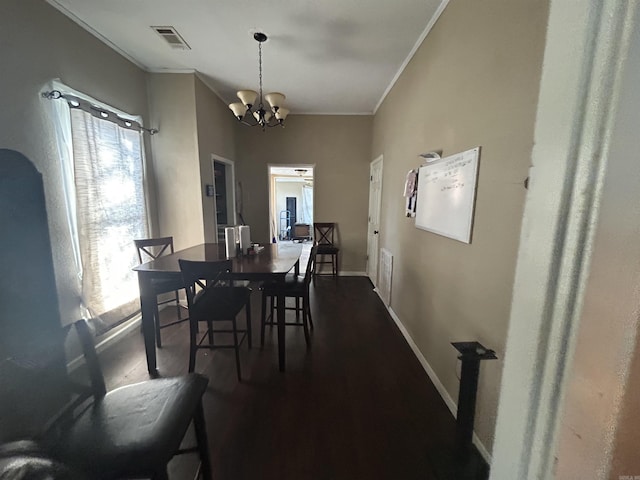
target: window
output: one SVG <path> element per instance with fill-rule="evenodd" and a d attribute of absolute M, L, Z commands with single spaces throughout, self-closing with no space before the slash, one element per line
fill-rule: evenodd
<path fill-rule="evenodd" d="M 132 240 L 147 237 L 148 226 L 144 188 L 144 155 L 140 128 L 135 121 L 125 120 L 103 105 L 98 105 L 87 97 L 81 99 L 75 91 L 73 95 L 62 93 L 66 102 L 57 100 L 53 103 L 64 105 L 60 128 L 68 130 L 68 155 L 63 155 L 63 169 L 66 173 L 65 184 L 70 230 L 76 244 L 76 260 L 80 282 L 80 302 L 84 317 L 100 320 L 99 330 L 104 330 L 116 325 L 136 312 L 139 308 L 137 275 L 131 269 L 139 263 Z"/>

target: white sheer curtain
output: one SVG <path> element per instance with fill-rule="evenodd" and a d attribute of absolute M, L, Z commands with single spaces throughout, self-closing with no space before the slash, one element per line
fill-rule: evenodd
<path fill-rule="evenodd" d="M 139 263 L 132 240 L 149 236 L 144 191 L 144 163 L 141 133 L 121 126 L 98 115 L 76 108 L 70 108 L 63 99 L 51 100 L 55 119 L 67 207 L 67 214 L 81 292 L 80 305 L 83 317 L 92 319 L 98 331 L 104 331 L 126 319 L 139 309 L 137 276 L 131 269 Z"/>
<path fill-rule="evenodd" d="M 304 185 L 302 189 L 302 193 L 301 210 L 302 218 L 299 222 L 312 225 L 313 221 L 313 187 L 308 185 Z"/>

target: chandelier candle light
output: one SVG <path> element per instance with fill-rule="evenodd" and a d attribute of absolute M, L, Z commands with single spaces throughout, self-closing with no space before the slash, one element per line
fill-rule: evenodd
<path fill-rule="evenodd" d="M 259 59 L 259 94 L 252 90 L 241 90 L 236 93 L 241 102 L 232 103 L 228 106 L 232 111 L 237 119 L 243 124 L 249 126 L 255 126 L 260 125 L 264 131 L 266 127 L 284 126 L 284 122 L 290 111 L 282 106 L 285 99 L 285 95 L 281 93 L 275 92 L 264 95 L 264 99 L 270 104 L 271 111 L 265 110 L 263 102 L 262 69 L 262 45 L 267 39 L 267 35 L 257 31 L 253 36 L 258 43 Z M 256 99 L 259 99 L 259 104 L 255 106 Z"/>

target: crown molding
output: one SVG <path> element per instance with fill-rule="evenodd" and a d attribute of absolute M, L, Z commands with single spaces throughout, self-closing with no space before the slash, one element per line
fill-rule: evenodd
<path fill-rule="evenodd" d="M 375 115 L 391 90 L 419 48 L 422 44 L 441 15 L 449 3 L 449 0 L 442 0 L 438 8 L 428 24 L 414 45 L 414 46 L 394 77 L 393 78 L 375 107 L 372 113 Z"/>
<path fill-rule="evenodd" d="M 147 67 L 129 54 L 129 53 L 119 48 L 108 39 L 92 28 L 69 10 L 55 0 L 46 0 L 47 3 L 92 35 L 116 52 L 143 70 L 148 71 Z"/>

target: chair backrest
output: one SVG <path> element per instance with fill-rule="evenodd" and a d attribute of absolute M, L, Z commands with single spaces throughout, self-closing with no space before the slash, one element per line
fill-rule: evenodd
<path fill-rule="evenodd" d="M 138 256 L 140 263 L 151 261 L 167 253 L 174 253 L 173 238 L 171 235 L 170 237 L 165 237 L 142 239 L 133 240 L 137 250 Z"/>
<path fill-rule="evenodd" d="M 334 240 L 335 222 L 318 222 L 314 224 L 314 237 L 316 245 L 334 245 Z"/>
<path fill-rule="evenodd" d="M 86 364 L 88 377 L 89 385 L 84 384 L 85 380 L 82 380 L 82 385 L 76 378 L 67 378 L 65 387 L 69 393 L 68 401 L 57 413 L 48 420 L 41 433 L 41 439 L 47 443 L 55 445 L 57 434 L 60 428 L 64 429 L 65 424 L 73 420 L 79 412 L 83 410 L 88 399 L 98 401 L 107 394 L 104 378 L 95 347 L 93 336 L 86 320 L 82 319 L 64 327 L 63 331 L 68 332 L 72 325 L 75 329 Z"/>
<path fill-rule="evenodd" d="M 0 148 L 0 223 L 4 231 L 0 235 L 0 262 L 2 274 L 0 281 L 0 404 L 0 443 L 23 437 L 39 430 L 49 415 L 57 411 L 58 406 L 51 395 L 42 394 L 47 386 L 60 384 L 66 377 L 66 364 L 64 356 L 64 335 L 60 328 L 59 307 L 42 176 L 28 159 L 18 152 Z M 42 350 L 53 353 L 44 374 L 45 382 L 40 380 L 40 360 L 25 357 Z M 31 377 L 32 370 L 39 372 Z"/>
<path fill-rule="evenodd" d="M 106 393 L 106 386 L 104 380 L 103 374 L 95 347 L 94 340 L 86 320 L 82 319 L 75 322 L 74 326 L 80 342 L 87 367 L 93 396 L 97 398 L 103 397 Z"/>
<path fill-rule="evenodd" d="M 192 261 L 179 259 L 179 263 L 187 296 L 187 300 L 189 308 L 193 308 L 195 298 L 199 291 L 214 287 L 219 288 L 220 281 L 224 279 L 224 274 L 230 272 L 232 268 L 232 260 L 210 261 Z"/>
<path fill-rule="evenodd" d="M 315 263 L 315 259 L 317 247 L 313 246 L 310 252 L 310 254 L 306 268 L 305 272 L 304 281 L 305 285 L 309 285 L 311 281 L 313 274 Z"/>

